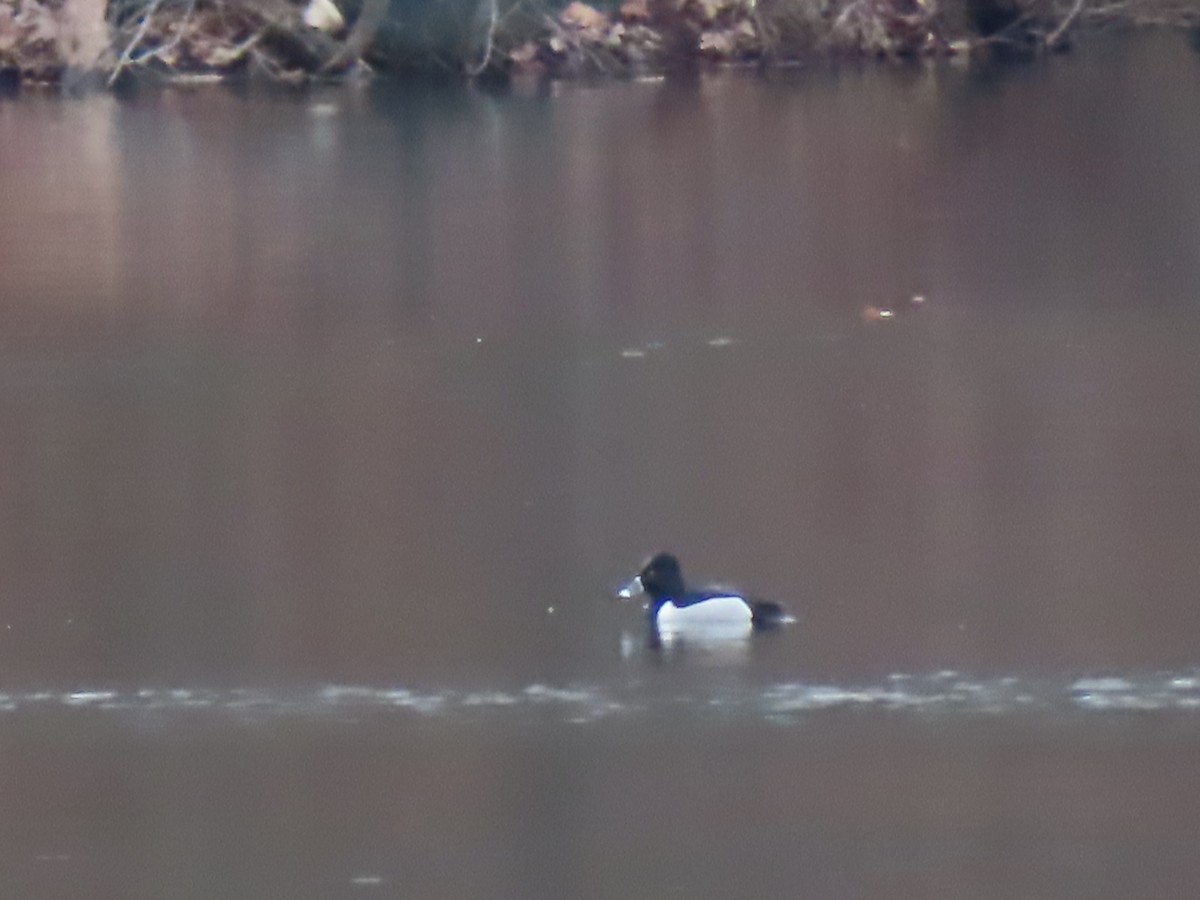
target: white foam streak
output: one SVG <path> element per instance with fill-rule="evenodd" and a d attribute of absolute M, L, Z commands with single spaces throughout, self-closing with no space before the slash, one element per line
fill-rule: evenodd
<path fill-rule="evenodd" d="M 793 682 L 655 693 L 654 680 L 595 685 L 534 683 L 514 688 L 481 687 L 469 690 L 419 688 L 411 686 L 330 685 L 287 691 L 246 688 L 231 689 L 142 687 L 128 692 L 106 687 L 0 693 L 0 714 L 55 710 L 137 714 L 145 712 L 197 715 L 229 715 L 248 721 L 274 717 L 330 717 L 340 721 L 360 714 L 471 717 L 532 715 L 574 723 L 592 722 L 611 716 L 689 714 L 760 718 L 775 722 L 836 709 L 917 713 L 924 715 L 978 714 L 999 715 L 1053 714 L 1074 711 L 1117 714 L 1130 711 L 1192 714 L 1200 710 L 1200 670 L 1153 674 L 1095 675 L 1059 681 L 1008 676 L 995 679 L 976 679 L 949 670 L 923 675 L 895 673 L 875 685 Z"/>

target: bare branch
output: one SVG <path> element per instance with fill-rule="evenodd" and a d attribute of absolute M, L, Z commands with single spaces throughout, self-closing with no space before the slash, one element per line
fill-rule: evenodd
<path fill-rule="evenodd" d="M 1067 32 L 1084 8 L 1086 0 L 1074 0 L 1072 7 L 1056 28 L 1045 37 L 1044 44 L 1048 49 L 1055 49 L 1061 46 Z"/>
<path fill-rule="evenodd" d="M 374 37 L 375 33 L 385 16 L 388 8 L 388 0 L 365 0 L 361 11 L 345 40 L 341 49 L 321 67 L 320 72 L 325 73 L 335 70 L 361 55 L 369 41 Z"/>
<path fill-rule="evenodd" d="M 180 21 L 176 23 L 175 32 L 170 40 L 140 56 L 132 62 L 143 65 L 148 59 L 157 58 L 166 63 L 165 55 L 176 48 L 185 35 L 191 22 L 191 17 L 195 7 L 196 0 L 189 0 L 187 7 Z"/>
<path fill-rule="evenodd" d="M 145 9 L 138 30 L 122 53 L 107 82 L 109 87 L 113 85 L 122 72 L 133 60 L 133 54 L 145 38 L 154 16 L 164 0 L 151 0 L 150 4 Z"/>
<path fill-rule="evenodd" d="M 495 33 L 499 16 L 498 0 L 486 0 L 489 8 L 489 22 L 486 35 L 484 53 L 477 65 L 467 67 L 466 72 L 472 78 L 476 77 L 486 70 L 490 64 L 493 51 Z"/>

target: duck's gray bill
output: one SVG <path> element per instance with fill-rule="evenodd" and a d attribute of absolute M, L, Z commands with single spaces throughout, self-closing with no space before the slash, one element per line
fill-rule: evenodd
<path fill-rule="evenodd" d="M 640 576 L 633 579 L 630 583 L 617 592 L 617 598 L 625 600 L 631 599 L 644 593 L 644 588 Z"/>

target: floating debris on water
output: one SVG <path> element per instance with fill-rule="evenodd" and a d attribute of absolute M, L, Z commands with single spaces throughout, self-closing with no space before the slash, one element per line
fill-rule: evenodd
<path fill-rule="evenodd" d="M 915 294 L 908 298 L 906 302 L 902 301 L 899 305 L 894 307 L 870 305 L 864 307 L 860 313 L 860 319 L 865 323 L 869 324 L 896 320 L 899 314 L 924 308 L 927 302 L 926 296 L 922 294 Z"/>

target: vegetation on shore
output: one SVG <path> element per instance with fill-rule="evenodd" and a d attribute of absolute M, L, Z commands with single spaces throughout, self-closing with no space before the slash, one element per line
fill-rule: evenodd
<path fill-rule="evenodd" d="M 135 74 L 177 81 L 260 77 L 292 83 L 381 71 L 443 72 L 468 77 L 534 78 L 591 75 L 631 76 L 690 66 L 731 64 L 788 65 L 825 55 L 902 59 L 924 56 L 964 56 L 997 51 L 1030 54 L 1065 49 L 1078 29 L 1110 25 L 1155 25 L 1200 31 L 1200 0 L 610 0 L 591 3 L 546 0 L 0 0 L 0 79 L 9 83 L 55 83 L 74 76 L 102 79 L 110 85 Z"/>

